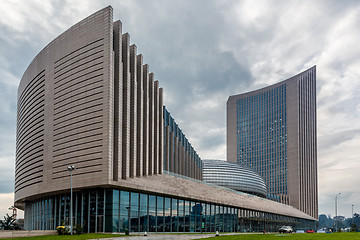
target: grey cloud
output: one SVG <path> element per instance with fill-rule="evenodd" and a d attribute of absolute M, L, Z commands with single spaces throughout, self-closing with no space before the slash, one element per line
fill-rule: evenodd
<path fill-rule="evenodd" d="M 0 178 L 0 194 L 3 193 L 10 193 L 14 192 L 14 175 L 8 175 L 8 176 Z"/>
<path fill-rule="evenodd" d="M 219 134 L 209 133 L 208 129 L 219 128 L 225 128 L 225 106 L 228 96 L 248 88 L 252 81 L 252 77 L 248 69 L 236 60 L 232 52 L 220 50 L 221 40 L 225 35 L 230 36 L 230 30 L 225 24 L 223 14 L 218 10 L 222 7 L 215 1 L 206 1 L 186 2 L 157 1 L 153 2 L 142 2 L 136 6 L 139 14 L 146 17 L 138 18 L 129 15 L 126 8 L 121 10 L 121 3 L 114 5 L 115 18 L 117 18 L 116 11 L 120 10 L 119 18 L 122 20 L 124 31 L 130 31 L 131 41 L 137 45 L 139 52 L 143 54 L 146 61 L 164 89 L 166 96 L 164 102 L 168 109 L 178 122 L 184 122 L 180 126 L 190 140 L 194 144 L 200 155 L 216 145 L 225 145 L 225 131 Z M 216 101 L 217 107 L 209 109 L 194 104 L 209 100 Z"/>
<path fill-rule="evenodd" d="M 0 156 L 8 159 L 6 163 L 13 168 L 13 160 L 9 157 L 15 152 L 16 86 L 26 67 L 37 53 L 54 38 L 78 21 L 110 3 L 114 9 L 114 20 L 119 19 L 123 22 L 123 31 L 131 34 L 131 42 L 138 46 L 138 52 L 142 54 L 166 93 L 165 104 L 199 154 L 205 158 L 225 158 L 225 111 L 226 101 L 229 95 L 241 93 L 285 79 L 314 64 L 318 65 L 318 93 L 329 87 L 333 89 L 339 88 L 336 81 L 357 81 L 359 75 L 354 74 L 346 79 L 337 79 L 348 71 L 348 65 L 358 64 L 348 52 L 339 52 L 343 54 L 347 54 L 346 58 L 338 58 L 328 51 L 332 45 L 339 44 L 332 34 L 337 26 L 347 17 L 349 12 L 359 8 L 359 3 L 355 1 L 293 1 L 287 2 L 277 1 L 269 2 L 209 1 L 205 0 L 193 1 L 110 1 L 105 4 L 101 1 L 62 1 L 58 0 L 41 3 L 27 0 L 17 7 L 11 5 L 3 16 L 17 16 L 12 25 L 0 23 L 0 73 L 8 73 L 0 76 L 0 107 L 1 111 L 0 130 L 2 136 L 0 140 Z M 319 160 L 323 155 L 330 158 L 322 161 L 332 166 L 341 157 L 346 161 L 345 157 L 341 153 L 330 156 L 325 152 L 334 149 L 338 144 L 346 143 L 359 135 L 359 114 L 355 111 L 360 101 L 357 93 L 359 89 L 343 89 L 343 91 L 335 91 L 334 95 L 326 94 L 318 100 L 319 114 L 328 115 L 336 119 L 336 126 L 332 121 L 319 122 L 319 128 L 327 134 L 319 137 Z M 320 212 L 328 213 L 332 211 L 333 197 L 326 192 L 321 192 Z M 260 4 L 269 4 L 264 10 L 259 10 L 259 15 L 249 21 L 240 17 L 255 13 Z M 13 182 L 1 179 L 0 191 L 6 192 L 13 188 Z M 336 101 L 339 93 L 348 95 L 347 99 Z M 348 27 L 353 30 L 342 34 L 358 33 L 358 29 Z M 352 46 L 352 52 L 358 52 L 360 47 Z M 349 192 L 348 199 L 356 199 Z M 326 174 L 324 169 L 318 169 L 322 174 Z M 236 11 L 240 5 L 242 11 Z M 329 71 L 336 74 L 329 76 Z M 7 84 L 10 78 L 13 83 Z M 13 76 L 6 80 L 5 76 Z"/>
<path fill-rule="evenodd" d="M 3 193 L 10 193 L 14 191 L 14 157 L 10 157 L 8 158 L 0 158 L 1 171 L 0 180 L 0 194 Z"/>
<path fill-rule="evenodd" d="M 324 136 L 319 137 L 318 141 L 319 149 L 323 149 L 323 151 L 325 151 L 339 145 L 352 139 L 359 135 L 360 135 L 360 129 L 354 129 L 350 130 L 347 130 L 330 134 L 322 135 Z"/>

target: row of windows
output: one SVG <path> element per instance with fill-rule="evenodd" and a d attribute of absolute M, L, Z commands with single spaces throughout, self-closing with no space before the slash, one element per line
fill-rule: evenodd
<path fill-rule="evenodd" d="M 237 100 L 237 163 L 251 167 L 265 179 L 268 189 L 268 193 L 271 198 L 277 200 L 281 194 L 287 194 L 287 138 L 286 99 L 286 85 L 282 85 L 277 87 L 250 97 Z"/>
<path fill-rule="evenodd" d="M 141 232 L 145 231 L 154 232 L 211 232 L 218 231 L 223 232 L 246 231 L 261 231 L 265 228 L 269 231 L 277 230 L 278 226 L 291 224 L 299 226 L 302 224 L 313 225 L 315 222 L 306 220 L 257 211 L 237 208 L 233 207 L 156 195 L 126 191 L 115 190 L 111 189 L 94 189 L 81 192 L 74 193 L 73 198 L 73 217 L 74 223 L 83 226 L 85 232 L 123 232 L 127 230 L 134 232 Z M 29 230 L 53 230 L 60 224 L 70 225 L 70 194 L 64 194 L 32 202 L 25 206 L 27 213 L 25 221 L 28 225 L 24 227 Z"/>

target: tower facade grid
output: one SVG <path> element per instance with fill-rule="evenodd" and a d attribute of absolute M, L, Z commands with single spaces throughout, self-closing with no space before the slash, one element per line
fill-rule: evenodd
<path fill-rule="evenodd" d="M 287 156 L 286 105 L 286 86 L 282 85 L 265 92 L 246 98 L 239 99 L 236 104 L 237 118 L 237 163 L 251 167 L 257 172 L 262 175 L 269 185 L 267 196 L 270 199 L 282 202 L 288 202 L 287 195 L 287 166 L 286 162 Z"/>
<path fill-rule="evenodd" d="M 318 214 L 317 160 L 316 119 L 316 65 L 306 71 L 279 83 L 251 92 L 230 96 L 227 103 L 227 160 L 251 167 L 265 179 L 268 189 L 267 198 L 293 206 L 316 218 Z"/>

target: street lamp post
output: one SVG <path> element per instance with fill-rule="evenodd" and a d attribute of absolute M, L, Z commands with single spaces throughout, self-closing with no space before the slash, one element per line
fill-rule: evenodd
<path fill-rule="evenodd" d="M 338 196 L 342 193 L 338 193 L 335 198 L 335 220 L 334 218 L 335 222 L 335 230 L 337 233 L 337 200 Z"/>
<path fill-rule="evenodd" d="M 70 166 L 68 166 L 67 169 L 70 173 L 71 192 L 70 201 L 70 230 L 72 236 L 73 234 L 73 202 L 72 198 L 73 194 L 72 187 L 72 173 L 74 169 L 75 171 L 76 167 L 72 165 Z"/>
<path fill-rule="evenodd" d="M 352 226 L 354 223 L 354 216 L 353 211 L 354 205 L 352 203 Z"/>

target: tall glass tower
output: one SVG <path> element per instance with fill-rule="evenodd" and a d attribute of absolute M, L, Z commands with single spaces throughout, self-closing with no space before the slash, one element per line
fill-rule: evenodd
<path fill-rule="evenodd" d="M 267 198 L 291 205 L 316 218 L 318 214 L 317 165 L 316 115 L 316 68 L 315 66 L 291 78 L 273 85 L 258 90 L 229 97 L 227 104 L 227 160 L 251 167 L 264 178 L 268 187 Z"/>

